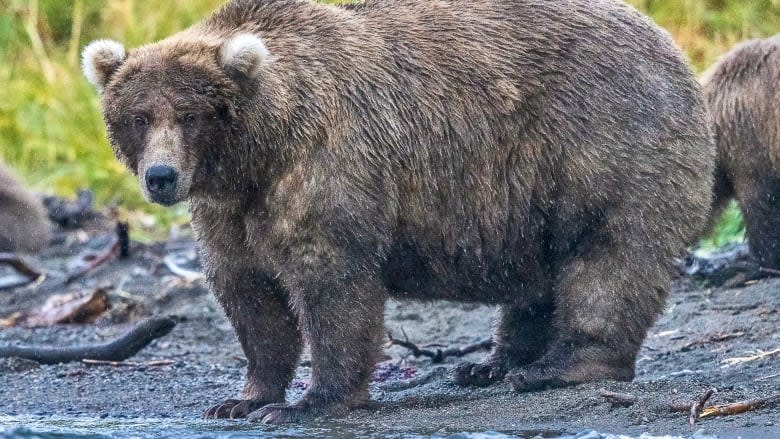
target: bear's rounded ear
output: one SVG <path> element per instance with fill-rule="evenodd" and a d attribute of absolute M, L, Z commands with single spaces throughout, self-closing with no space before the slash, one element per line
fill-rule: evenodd
<path fill-rule="evenodd" d="M 98 40 L 89 44 L 82 52 L 82 70 L 88 81 L 96 87 L 101 93 L 104 88 L 112 76 L 122 64 L 125 60 L 127 56 L 124 46 L 120 43 L 110 40 Z"/>
<path fill-rule="evenodd" d="M 237 74 L 242 76 L 246 79 L 252 80 L 258 77 L 262 67 L 270 57 L 270 53 L 263 40 L 254 34 L 244 33 L 233 36 L 222 44 L 219 49 L 219 62 L 223 69 L 230 74 Z"/>

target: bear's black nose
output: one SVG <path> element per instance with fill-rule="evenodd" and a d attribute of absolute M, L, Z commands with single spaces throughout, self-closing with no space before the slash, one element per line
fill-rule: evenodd
<path fill-rule="evenodd" d="M 171 195 L 175 192 L 177 177 L 177 173 L 172 167 L 166 166 L 161 166 L 157 165 L 149 168 L 146 173 L 145 178 L 146 183 L 149 193 L 156 196 L 167 197 Z"/>

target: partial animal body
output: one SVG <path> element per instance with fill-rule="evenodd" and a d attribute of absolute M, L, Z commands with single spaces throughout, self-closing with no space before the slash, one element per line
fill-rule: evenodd
<path fill-rule="evenodd" d="M 730 199 L 736 198 L 743 212 L 751 252 L 762 266 L 780 269 L 780 108 L 780 35 L 768 39 L 745 42 L 727 54 L 705 74 L 703 79 L 706 101 L 713 117 L 718 158 L 717 163 L 713 220 L 718 218 Z"/>
<path fill-rule="evenodd" d="M 234 326 L 249 363 L 243 396 L 207 410 L 206 417 L 247 417 L 273 423 L 342 414 L 368 401 L 368 382 L 380 352 L 384 303 L 390 297 L 425 300 L 449 299 L 501 305 L 495 348 L 483 364 L 463 364 L 455 372 L 456 383 L 482 386 L 506 377 L 521 391 L 606 379 L 631 380 L 637 351 L 664 304 L 672 262 L 698 234 L 710 212 L 714 151 L 701 90 L 670 37 L 622 2 L 607 0 L 370 1 L 345 8 L 292 0 L 232 1 L 201 23 L 163 41 L 127 52 L 118 42 L 99 41 L 84 52 L 84 72 L 101 91 L 109 136 L 118 156 L 138 175 L 149 199 L 166 205 L 188 200 L 212 288 Z M 301 400 L 289 405 L 283 399 L 305 341 L 312 350 L 312 382 Z"/>
<path fill-rule="evenodd" d="M 35 252 L 48 245 L 51 238 L 51 226 L 40 199 L 26 189 L 16 178 L 11 171 L 0 160 L 0 252 Z"/>

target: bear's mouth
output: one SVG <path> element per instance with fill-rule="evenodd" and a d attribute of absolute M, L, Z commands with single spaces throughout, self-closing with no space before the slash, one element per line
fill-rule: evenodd
<path fill-rule="evenodd" d="M 155 203 L 166 207 L 170 207 L 180 202 L 175 195 L 171 194 L 153 194 L 149 196 L 151 201 Z"/>

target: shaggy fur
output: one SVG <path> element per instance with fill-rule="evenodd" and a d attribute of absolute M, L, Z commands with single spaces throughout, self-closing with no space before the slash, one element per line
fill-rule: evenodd
<path fill-rule="evenodd" d="M 51 225 L 47 217 L 46 212 L 39 198 L 32 194 L 19 183 L 11 171 L 0 160 L 0 251 L 5 252 L 11 251 L 35 252 L 48 245 L 51 238 Z"/>
<path fill-rule="evenodd" d="M 716 174 L 714 220 L 718 218 L 730 199 L 736 198 L 743 212 L 751 251 L 761 265 L 780 269 L 780 35 L 772 38 L 743 43 L 726 55 L 704 75 L 703 80 L 706 100 L 714 120 L 718 160 Z"/>
<path fill-rule="evenodd" d="M 502 306 L 494 351 L 482 365 L 464 364 L 454 372 L 457 383 L 482 386 L 508 375 L 516 389 L 522 391 L 610 378 L 630 381 L 638 348 L 664 304 L 672 261 L 699 232 L 709 213 L 714 152 L 701 90 L 670 38 L 633 9 L 611 0 L 370 1 L 345 8 L 292 0 L 234 0 L 201 23 L 164 41 L 130 51 L 120 67 L 102 83 L 105 120 L 117 155 L 143 179 L 150 165 L 175 168 L 179 182 L 170 201 L 188 200 L 211 284 L 236 330 L 249 362 L 243 398 L 220 403 L 205 413 L 209 417 L 244 417 L 275 423 L 343 413 L 368 401 L 368 381 L 380 352 L 384 302 L 388 297 L 483 302 Z M 311 346 L 313 379 L 306 393 L 296 404 L 284 405 L 285 388 L 291 380 L 304 340 Z M 243 44 L 235 63 L 222 56 L 238 37 L 247 42 L 246 33 L 263 40 L 267 54 Z"/>

